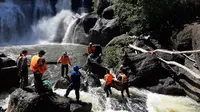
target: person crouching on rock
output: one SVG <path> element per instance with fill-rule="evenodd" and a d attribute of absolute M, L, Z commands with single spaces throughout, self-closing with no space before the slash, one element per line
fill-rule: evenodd
<path fill-rule="evenodd" d="M 57 62 L 57 63 L 61 63 L 62 64 L 61 67 L 61 76 L 64 77 L 64 72 L 67 76 L 68 72 L 68 65 L 71 66 L 71 64 L 68 54 L 67 56 L 67 52 L 64 52 L 62 56 L 60 56 L 60 57 Z"/>
<path fill-rule="evenodd" d="M 117 80 L 122 83 L 122 85 L 121 96 L 124 97 L 124 93 L 123 95 L 124 90 L 126 90 L 127 96 L 130 97 L 128 85 L 128 80 L 127 76 L 122 72 L 124 71 L 120 71 L 117 77 Z"/>
<path fill-rule="evenodd" d="M 35 88 L 36 92 L 40 94 L 44 92 L 43 82 L 42 79 L 42 75 L 45 73 L 46 69 L 47 66 L 44 58 L 43 57 L 44 53 L 45 55 L 45 51 L 41 50 L 42 51 L 39 51 L 38 55 L 33 56 L 31 60 L 31 63 L 30 68 L 34 75 L 35 83 Z"/>
<path fill-rule="evenodd" d="M 64 96 L 67 98 L 70 92 L 70 91 L 74 89 L 75 90 L 76 100 L 79 101 L 79 92 L 81 80 L 80 78 L 81 74 L 79 71 L 79 67 L 77 66 L 73 66 L 73 71 L 71 73 L 71 77 L 70 75 L 71 79 L 71 82 L 69 86 L 67 87 L 66 94 Z"/>
<path fill-rule="evenodd" d="M 16 64 L 17 62 L 17 68 L 19 69 L 19 73 L 18 73 L 20 77 L 20 88 L 24 89 L 27 85 L 28 87 L 28 67 L 26 54 L 27 56 L 28 52 L 27 50 L 23 50 L 20 54 L 20 55 L 17 59 Z"/>
<path fill-rule="evenodd" d="M 106 93 L 107 97 L 109 97 L 109 93 L 112 94 L 111 87 L 112 81 L 114 77 L 109 71 L 108 69 L 106 72 L 105 78 L 104 76 L 105 83 L 104 90 Z"/>

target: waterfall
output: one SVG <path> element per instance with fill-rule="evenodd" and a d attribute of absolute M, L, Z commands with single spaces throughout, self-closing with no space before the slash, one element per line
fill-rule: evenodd
<path fill-rule="evenodd" d="M 32 40 L 34 39 L 30 39 L 31 30 L 31 26 L 33 23 L 38 21 L 41 17 L 48 16 L 48 17 L 52 16 L 52 12 L 50 2 L 50 0 L 34 0 L 34 2 L 31 0 L 24 1 L 18 0 L 7 0 L 4 2 L 0 2 L 0 10 L 1 8 L 0 15 L 0 45 L 4 45 L 21 44 L 28 44 L 33 42 L 28 40 Z"/>
<path fill-rule="evenodd" d="M 36 44 L 42 42 L 46 42 L 67 43 L 72 42 L 70 38 L 75 33 L 75 29 L 77 22 L 76 22 L 81 16 L 87 12 L 88 12 L 87 8 L 84 7 L 84 0 L 82 0 L 81 8 L 80 6 L 77 14 L 71 11 L 72 4 L 72 0 L 57 0 L 56 4 L 54 4 L 53 8 L 50 0 L 28 0 L 24 1 L 18 0 L 7 0 L 4 2 L 0 2 L 0 10 L 1 8 L 0 17 L 0 46 L 10 45 L 27 44 Z M 54 11 L 55 9 L 57 14 L 55 16 L 53 15 Z"/>
<path fill-rule="evenodd" d="M 50 4 L 50 0 L 35 0 L 34 7 L 34 21 L 37 22 L 37 20 L 44 16 L 50 16 L 48 17 L 52 16 L 53 13 L 52 8 Z"/>
<path fill-rule="evenodd" d="M 70 26 L 76 18 L 78 18 L 75 14 L 68 10 L 62 10 L 62 11 L 52 18 L 43 18 L 43 19 L 39 21 L 37 25 L 33 27 L 33 31 L 34 37 L 37 37 L 40 42 L 60 42 L 58 43 L 62 42 L 64 36 L 66 31 L 70 28 L 71 28 Z"/>
<path fill-rule="evenodd" d="M 24 28 L 25 24 L 24 20 L 25 22 L 25 16 L 24 14 L 18 6 L 11 3 L 5 2 L 7 3 L 0 3 L 0 10 L 1 8 L 0 15 L 0 41 L 1 43 L 6 42 L 4 43 L 9 42 L 15 42 L 20 40 L 20 38 L 17 38 L 23 35 L 22 34 L 25 29 Z"/>
<path fill-rule="evenodd" d="M 58 1 L 55 7 L 56 7 L 56 11 L 59 12 L 62 10 L 71 10 L 71 4 L 72 6 L 71 1 L 72 0 L 58 0 Z"/>
<path fill-rule="evenodd" d="M 81 0 L 81 7 L 77 9 L 79 10 L 77 12 L 81 14 L 83 13 L 87 13 L 88 11 L 88 10 L 84 5 L 84 0 Z"/>

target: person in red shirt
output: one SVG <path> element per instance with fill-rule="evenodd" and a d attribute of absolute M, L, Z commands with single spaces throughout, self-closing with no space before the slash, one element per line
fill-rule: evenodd
<path fill-rule="evenodd" d="M 88 54 L 94 53 L 95 49 L 95 46 L 93 46 L 92 42 L 90 42 L 88 47 L 87 50 Z"/>
<path fill-rule="evenodd" d="M 67 76 L 68 72 L 68 65 L 71 66 L 71 64 L 68 54 L 67 56 L 67 52 L 64 52 L 62 56 L 61 55 L 57 61 L 57 63 L 61 63 L 62 64 L 61 67 L 61 76 L 64 77 L 64 72 Z"/>
<path fill-rule="evenodd" d="M 127 94 L 127 95 L 130 99 L 130 95 L 128 85 L 128 77 L 122 72 L 120 72 L 117 78 L 119 82 L 121 82 L 123 87 L 122 88 L 121 92 L 121 96 L 124 97 L 124 93 L 123 95 L 125 89 Z"/>
<path fill-rule="evenodd" d="M 109 71 L 108 69 L 106 72 L 105 78 L 104 76 L 105 84 L 104 90 L 106 93 L 107 97 L 109 97 L 109 93 L 112 94 L 111 87 L 112 81 L 114 77 Z"/>

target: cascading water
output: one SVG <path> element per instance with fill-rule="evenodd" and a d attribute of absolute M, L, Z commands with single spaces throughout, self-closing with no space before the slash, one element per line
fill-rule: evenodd
<path fill-rule="evenodd" d="M 53 13 L 52 8 L 50 4 L 50 0 L 35 0 L 34 9 L 34 22 L 37 22 L 38 19 L 40 19 L 40 17 L 46 16 L 51 17 Z"/>
<path fill-rule="evenodd" d="M 35 44 L 41 42 L 53 42 L 64 43 L 73 42 L 71 41 L 67 38 L 72 36 L 71 32 L 75 32 L 71 30 L 70 29 L 74 30 L 76 25 L 75 25 L 78 18 L 81 18 L 81 15 L 86 13 L 88 9 L 84 7 L 84 0 L 82 0 L 82 5 L 79 9 L 78 12 L 81 14 L 76 14 L 71 11 L 71 4 L 72 6 L 71 0 L 57 0 L 57 2 L 55 5 L 56 10 L 57 14 L 53 17 L 52 18 L 53 13 L 52 6 L 50 0 L 33 0 L 35 1 L 29 0 L 25 1 L 15 0 L 7 0 L 4 2 L 0 2 L 0 7 L 3 11 L 0 12 L 0 46 L 4 45 L 23 44 Z"/>
<path fill-rule="evenodd" d="M 1 8 L 0 15 L 0 45 L 4 45 L 23 44 L 30 44 L 30 43 L 34 44 L 34 38 L 32 39 L 30 35 L 32 34 L 31 27 L 32 24 L 37 22 L 40 18 L 46 16 L 50 17 L 53 14 L 52 9 L 50 4 L 50 0 L 33 0 L 35 1 L 29 0 L 25 1 L 15 0 L 5 0 L 5 2 L 0 2 L 0 10 Z"/>
<path fill-rule="evenodd" d="M 56 9 L 56 12 L 60 12 L 62 10 L 71 10 L 71 5 L 72 5 L 70 0 L 58 0 L 56 6 L 55 5 Z"/>
<path fill-rule="evenodd" d="M 9 2 L 4 2 L 6 3 L 0 3 L 0 10 L 1 8 L 0 15 L 0 42 L 3 43 L 3 42 L 6 43 L 13 43 L 17 41 L 22 38 L 19 38 L 25 30 L 24 28 L 25 26 L 25 16 L 24 14 L 18 6 L 13 4 Z"/>

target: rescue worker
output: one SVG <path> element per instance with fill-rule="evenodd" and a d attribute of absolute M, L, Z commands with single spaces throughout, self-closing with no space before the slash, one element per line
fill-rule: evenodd
<path fill-rule="evenodd" d="M 47 65 L 46 67 L 46 65 L 45 58 L 44 60 L 43 56 L 45 53 L 46 52 L 42 50 L 40 51 L 39 51 L 38 55 L 33 56 L 31 60 L 31 63 L 30 68 L 34 75 L 35 83 L 35 89 L 38 94 L 39 92 L 39 94 L 44 92 L 43 82 L 42 79 L 42 75 L 45 73 Z"/>
<path fill-rule="evenodd" d="M 100 64 L 102 63 L 102 54 L 100 53 L 96 60 L 97 63 Z"/>
<path fill-rule="evenodd" d="M 123 87 L 122 88 L 121 92 L 121 96 L 124 97 L 124 93 L 123 95 L 124 90 L 126 90 L 127 96 L 130 97 L 128 86 L 128 79 L 126 75 L 122 72 L 120 72 L 117 78 L 118 81 L 121 82 Z"/>
<path fill-rule="evenodd" d="M 88 47 L 87 50 L 88 54 L 94 53 L 95 49 L 95 48 L 92 43 L 93 42 L 90 42 Z"/>
<path fill-rule="evenodd" d="M 20 54 L 20 55 L 17 60 L 17 66 L 19 70 L 19 73 L 18 73 L 20 77 L 20 88 L 24 89 L 27 85 L 28 87 L 28 68 L 27 59 L 26 55 L 28 54 L 27 50 L 23 50 Z"/>
<path fill-rule="evenodd" d="M 70 92 L 70 91 L 74 89 L 75 90 L 76 100 L 79 101 L 79 92 L 81 80 L 80 78 L 81 74 L 79 71 L 79 67 L 77 66 L 73 66 L 73 71 L 71 73 L 71 77 L 70 75 L 71 82 L 69 86 L 67 88 L 66 92 L 65 97 L 69 97 L 68 96 Z"/>
<path fill-rule="evenodd" d="M 67 56 L 67 52 L 63 52 L 63 55 L 61 56 L 60 57 L 57 61 L 57 63 L 61 63 L 62 64 L 61 67 L 61 76 L 64 77 L 64 73 L 66 73 L 67 76 L 68 72 L 68 65 L 71 66 L 71 64 L 68 54 Z"/>
<path fill-rule="evenodd" d="M 106 93 L 107 97 L 109 97 L 109 94 L 112 94 L 111 87 L 112 81 L 114 77 L 109 71 L 108 69 L 106 72 L 105 78 L 104 76 L 105 84 L 104 90 Z"/>

